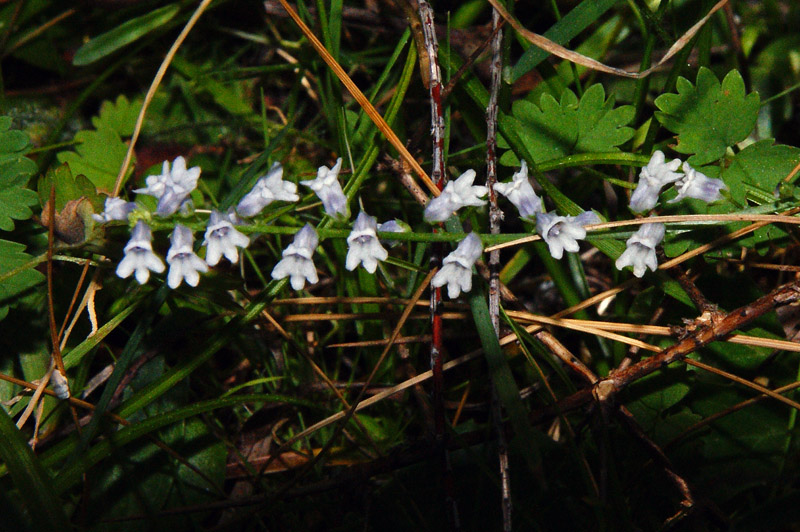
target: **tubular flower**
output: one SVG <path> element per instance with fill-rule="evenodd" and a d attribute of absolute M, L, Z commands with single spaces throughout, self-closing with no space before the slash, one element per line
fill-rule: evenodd
<path fill-rule="evenodd" d="M 125 255 L 116 270 L 116 274 L 121 278 L 126 278 L 135 272 L 135 278 L 140 284 L 144 284 L 149 280 L 150 271 L 161 273 L 165 270 L 165 264 L 152 252 L 152 236 L 150 228 L 144 221 L 139 220 L 132 231 L 130 240 L 126 245 L 124 249 Z"/>
<path fill-rule="evenodd" d="M 200 167 L 186 168 L 186 161 L 181 155 L 174 160 L 171 171 L 168 161 L 163 162 L 161 175 L 147 177 L 146 181 L 147 187 L 133 191 L 137 193 L 153 196 L 158 199 L 156 214 L 160 216 L 167 216 L 176 212 L 183 204 L 190 194 L 196 187 L 201 171 Z"/>
<path fill-rule="evenodd" d="M 338 180 L 338 175 L 340 171 L 342 163 L 342 159 L 338 158 L 336 164 L 330 169 L 326 166 L 321 166 L 318 170 L 316 179 L 312 180 L 301 181 L 302 184 L 311 188 L 322 201 L 325 212 L 332 217 L 340 217 L 345 219 L 349 217 L 349 211 L 347 203 L 347 199 Z"/>
<path fill-rule="evenodd" d="M 167 283 L 170 288 L 175 289 L 185 280 L 187 284 L 193 287 L 197 286 L 199 282 L 199 272 L 204 273 L 208 271 L 208 265 L 194 253 L 193 248 L 194 239 L 192 231 L 187 227 L 177 224 L 171 236 L 171 246 L 167 254 L 167 262 L 171 265 L 167 277 Z"/>
<path fill-rule="evenodd" d="M 721 179 L 709 178 L 704 174 L 694 169 L 687 162 L 683 162 L 683 169 L 685 173 L 683 177 L 675 183 L 675 187 L 678 191 L 678 195 L 667 203 L 675 203 L 687 197 L 702 200 L 708 203 L 715 201 L 721 198 L 720 190 L 728 188 Z"/>
<path fill-rule="evenodd" d="M 203 244 L 207 246 L 206 257 L 206 263 L 210 266 L 215 266 L 220 260 L 223 255 L 233 264 L 237 264 L 239 256 L 237 247 L 246 248 L 250 242 L 249 238 L 234 228 L 232 217 L 232 212 L 222 213 L 216 210 L 212 210 L 204 237 Z"/>
<path fill-rule="evenodd" d="M 556 259 L 561 259 L 564 251 L 573 252 L 579 251 L 579 245 L 576 241 L 586 238 L 586 230 L 583 226 L 600 222 L 599 218 L 593 211 L 587 211 L 578 216 L 562 216 L 552 213 L 539 213 L 536 218 L 536 227 L 537 231 L 548 245 L 551 256 Z"/>
<path fill-rule="evenodd" d="M 113 197 L 107 197 L 104 206 L 104 212 L 100 214 L 93 214 L 92 217 L 97 223 L 103 223 L 114 220 L 119 221 L 123 221 L 128 219 L 128 215 L 136 209 L 136 204 L 132 202 L 127 202 L 121 198 Z"/>
<path fill-rule="evenodd" d="M 640 212 L 652 209 L 658 203 L 658 197 L 663 187 L 680 179 L 684 175 L 677 171 L 681 164 L 680 159 L 674 159 L 666 164 L 663 152 L 657 150 L 652 155 L 646 167 L 642 168 L 637 186 L 630 198 L 630 209 L 634 212 Z"/>
<path fill-rule="evenodd" d="M 242 198 L 236 209 L 239 215 L 246 217 L 250 217 L 256 215 L 268 205 L 274 201 L 280 201 L 295 202 L 299 200 L 299 196 L 296 193 L 297 187 L 294 183 L 283 180 L 283 167 L 279 162 L 275 162 L 266 175 L 259 178 L 250 192 Z"/>
<path fill-rule="evenodd" d="M 532 218 L 543 211 L 541 199 L 536 194 L 528 179 L 528 169 L 526 161 L 523 160 L 519 171 L 512 175 L 512 182 L 504 183 L 495 183 L 494 190 L 505 197 L 518 209 L 519 213 L 522 218 Z"/>
<path fill-rule="evenodd" d="M 465 172 L 457 179 L 446 184 L 440 195 L 429 202 L 424 211 L 424 219 L 428 222 L 444 222 L 456 211 L 465 206 L 482 206 L 487 202 L 480 198 L 488 193 L 487 187 L 472 185 L 477 173 L 471 169 Z"/>
<path fill-rule="evenodd" d="M 482 253 L 483 247 L 480 239 L 473 231 L 458 244 L 457 248 L 444 258 L 442 267 L 434 276 L 431 282 L 433 287 L 442 287 L 447 283 L 448 297 L 452 299 L 457 298 L 461 292 L 469 292 L 472 287 L 472 267 Z"/>
<path fill-rule="evenodd" d="M 312 258 L 314 251 L 318 244 L 318 236 L 312 225 L 306 224 L 295 236 L 293 241 L 282 253 L 282 259 L 274 268 L 271 274 L 272 278 L 277 280 L 289 277 L 291 285 L 294 290 L 301 290 L 307 281 L 313 284 L 318 282 L 318 278 Z"/>
<path fill-rule="evenodd" d="M 383 247 L 377 237 L 377 223 L 375 218 L 361 211 L 356 219 L 352 231 L 348 237 L 347 242 L 349 247 L 345 265 L 348 271 L 353 271 L 360 263 L 370 273 L 374 273 L 377 267 L 377 262 L 385 260 L 388 256 L 388 252 Z"/>
<path fill-rule="evenodd" d="M 647 268 L 654 272 L 658 267 L 655 249 L 658 244 L 663 240 L 665 233 L 665 226 L 661 223 L 648 223 L 642 225 L 627 241 L 625 250 L 616 261 L 615 265 L 617 269 L 621 270 L 627 266 L 632 266 L 634 275 L 639 278 L 643 276 Z"/>

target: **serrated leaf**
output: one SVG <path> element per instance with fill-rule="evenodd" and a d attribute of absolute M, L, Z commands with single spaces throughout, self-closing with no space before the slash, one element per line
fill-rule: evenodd
<path fill-rule="evenodd" d="M 573 92 L 567 89 L 562 94 L 560 102 L 548 94 L 542 96 L 539 106 L 524 100 L 517 101 L 513 104 L 511 123 L 537 163 L 576 153 L 607 152 L 618 151 L 617 147 L 630 139 L 634 133 L 634 129 L 625 126 L 633 119 L 634 110 L 633 106 L 622 106 L 615 108 L 613 96 L 606 100 L 603 86 L 596 84 L 587 89 L 580 101 Z M 517 158 L 510 150 L 501 156 L 501 163 L 513 166 L 520 164 Z M 501 147 L 509 146 L 501 141 Z"/>
<path fill-rule="evenodd" d="M 171 4 L 130 20 L 113 29 L 94 38 L 79 48 L 73 57 L 73 66 L 85 66 L 105 57 L 167 23 L 171 19 L 178 13 L 180 7 L 175 4 Z"/>
<path fill-rule="evenodd" d="M 8 311 L 8 307 L 12 304 L 15 297 L 43 281 L 44 276 L 34 268 L 36 262 L 34 258 L 24 252 L 25 246 L 15 242 L 0 240 L 0 319 L 4 318 Z M 21 270 L 13 275 L 7 277 L 8 274 L 27 264 L 31 266 Z"/>
<path fill-rule="evenodd" d="M 103 212 L 103 201 L 97 193 L 94 185 L 83 175 L 73 176 L 67 163 L 54 168 L 50 168 L 45 175 L 39 178 L 37 187 L 39 200 L 43 207 L 49 199 L 51 186 L 55 185 L 55 210 L 61 212 L 69 201 L 77 200 L 83 197 L 89 200 L 95 212 Z"/>
<path fill-rule="evenodd" d="M 28 136 L 23 132 L 9 129 L 11 125 L 11 119 L 7 117 L 0 117 L 0 229 L 10 231 L 14 229 L 14 220 L 24 220 L 30 218 L 33 213 L 29 207 L 36 204 L 36 194 L 25 187 L 30 177 L 36 170 L 36 164 L 23 155 L 29 144 Z"/>
<path fill-rule="evenodd" d="M 131 102 L 123 95 L 119 95 L 115 102 L 107 100 L 101 104 L 99 115 L 92 118 L 92 123 L 94 127 L 99 129 L 103 126 L 107 126 L 115 131 L 122 137 L 127 137 L 132 135 L 138 115 L 140 111 L 142 103 L 141 99 L 135 99 Z"/>
<path fill-rule="evenodd" d="M 105 125 L 101 125 L 97 130 L 86 130 L 78 132 L 74 139 L 80 142 L 75 151 L 67 151 L 59 153 L 57 157 L 60 162 L 68 164 L 73 174 L 83 174 L 92 182 L 99 191 L 110 195 L 113 190 L 116 179 L 127 149 L 116 131 Z"/>
<path fill-rule="evenodd" d="M 704 67 L 699 70 L 695 85 L 681 76 L 677 82 L 677 93 L 664 94 L 655 99 L 655 104 L 661 111 L 654 113 L 659 122 L 678 136 L 677 152 L 685 154 L 693 154 L 688 160 L 694 167 L 718 160 L 725 155 L 727 148 L 747 138 L 756 123 L 760 102 L 757 92 L 745 95 L 745 87 L 741 75 L 735 70 L 729 71 L 721 85 L 714 72 Z"/>

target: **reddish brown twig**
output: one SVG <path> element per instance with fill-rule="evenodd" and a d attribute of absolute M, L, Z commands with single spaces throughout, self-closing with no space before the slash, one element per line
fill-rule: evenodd
<path fill-rule="evenodd" d="M 585 405 L 593 400 L 607 401 L 612 399 L 630 384 L 656 371 L 684 358 L 689 354 L 704 346 L 721 339 L 775 308 L 800 301 L 800 281 L 794 281 L 780 287 L 751 303 L 725 314 L 714 320 L 706 320 L 703 316 L 694 322 L 693 327 L 687 328 L 687 335 L 677 343 L 648 358 L 612 374 L 591 387 L 585 388 L 563 399 L 553 409 L 543 409 L 532 414 L 533 421 L 553 415 L 557 412 L 567 412 Z"/>

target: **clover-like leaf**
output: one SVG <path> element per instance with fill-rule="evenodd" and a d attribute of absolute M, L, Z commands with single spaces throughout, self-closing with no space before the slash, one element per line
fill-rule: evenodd
<path fill-rule="evenodd" d="M 34 268 L 35 264 L 32 256 L 24 253 L 25 245 L 0 239 L 0 320 L 8 314 L 8 309 L 14 302 L 14 298 L 41 282 L 45 277 Z M 19 268 L 20 271 L 9 276 L 9 274 Z M 20 268 L 27 264 L 31 267 L 25 268 Z"/>
<path fill-rule="evenodd" d="M 678 142 L 675 151 L 685 154 L 693 154 L 688 160 L 692 166 L 698 166 L 718 160 L 724 156 L 727 148 L 747 138 L 756 123 L 760 102 L 757 92 L 745 95 L 744 81 L 738 71 L 733 70 L 728 73 L 721 84 L 713 72 L 706 68 L 701 68 L 698 73 L 695 85 L 681 76 L 677 82 L 677 93 L 667 93 L 656 98 L 655 104 L 661 111 L 654 113 L 659 122 L 672 132 L 677 134 Z"/>
<path fill-rule="evenodd" d="M 106 126 L 114 130 L 122 137 L 127 137 L 132 135 L 138 115 L 142 105 L 142 100 L 137 98 L 130 102 L 124 95 L 119 95 L 115 101 L 106 100 L 102 104 L 98 116 L 92 118 L 92 123 L 96 129 Z"/>
<path fill-rule="evenodd" d="M 542 96 L 539 106 L 524 100 L 516 101 L 512 108 L 512 121 L 518 134 L 526 144 L 537 163 L 576 153 L 603 152 L 618 151 L 617 147 L 632 138 L 635 130 L 626 126 L 633 118 L 634 110 L 632 106 L 614 107 L 614 97 L 605 98 L 605 92 L 602 85 L 597 84 L 588 88 L 580 100 L 568 89 L 563 92 L 560 102 L 548 94 Z M 514 153 L 508 150 L 501 158 L 501 163 L 511 166 L 518 165 L 519 161 Z M 509 146 L 500 138 L 499 145 L 505 148 Z"/>
<path fill-rule="evenodd" d="M 117 131 L 102 123 L 98 130 L 86 130 L 78 132 L 74 139 L 80 142 L 75 151 L 66 151 L 59 153 L 57 157 L 60 163 L 68 163 L 73 174 L 84 174 L 99 191 L 110 194 L 113 190 L 117 176 L 126 152 L 126 147 Z"/>
<path fill-rule="evenodd" d="M 24 220 L 30 218 L 33 213 L 29 207 L 37 203 L 36 193 L 25 187 L 29 179 L 36 170 L 36 165 L 29 159 L 23 156 L 29 145 L 28 135 L 20 131 L 10 130 L 11 122 L 10 117 L 0 117 L 0 229 L 10 232 L 14 227 L 14 220 Z"/>

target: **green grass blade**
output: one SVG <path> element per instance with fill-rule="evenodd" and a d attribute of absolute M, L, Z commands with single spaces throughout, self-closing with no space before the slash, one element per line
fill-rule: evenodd
<path fill-rule="evenodd" d="M 26 439 L 16 426 L 4 409 L 0 408 L 0 457 L 4 461 L 13 480 L 30 515 L 35 516 L 37 530 L 62 530 L 69 527 L 69 521 L 57 496 L 50 479 L 40 462 L 28 445 Z"/>
<path fill-rule="evenodd" d="M 92 39 L 77 50 L 73 60 L 73 66 L 86 66 L 112 54 L 116 51 L 164 25 L 174 17 L 179 11 L 179 5 L 171 4 L 155 10 L 149 13 L 130 20 L 115 28 Z"/>
<path fill-rule="evenodd" d="M 520 397 L 519 390 L 501 348 L 490 319 L 488 307 L 482 290 L 474 286 L 469 298 L 470 306 L 475 324 L 480 338 L 492 379 L 500 401 L 508 413 L 515 433 L 514 439 L 517 440 L 517 448 L 522 449 L 525 458 L 531 470 L 535 472 L 540 466 L 541 458 L 534 429 L 528 418 L 528 412 Z"/>
<path fill-rule="evenodd" d="M 594 23 L 618 1 L 616 0 L 585 0 L 576 7 L 544 33 L 545 37 L 559 44 L 564 44 L 573 38 L 590 25 Z M 515 81 L 534 68 L 547 58 L 550 53 L 532 45 L 522 56 L 514 66 L 512 70 L 512 80 Z"/>

